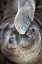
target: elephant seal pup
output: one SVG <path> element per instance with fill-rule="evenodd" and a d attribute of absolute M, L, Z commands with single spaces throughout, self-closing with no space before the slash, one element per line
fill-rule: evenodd
<path fill-rule="evenodd" d="M 34 62 L 34 61 L 38 55 L 41 49 L 41 42 L 40 44 L 41 40 L 41 36 L 38 28 L 36 25 L 31 25 L 29 29 L 29 31 L 28 29 L 25 35 L 23 35 L 19 34 L 15 27 L 14 22 L 13 24 L 14 21 L 13 18 L 9 20 L 12 22 L 10 22 L 5 23 L 5 25 L 2 31 L 2 36 L 3 38 L 1 46 L 1 50 L 2 54 L 10 60 L 18 64 L 27 64 L 33 62 Z M 13 21 L 12 21 L 12 20 L 13 20 Z"/>
<path fill-rule="evenodd" d="M 39 28 L 37 27 L 37 25 L 35 25 L 35 23 L 31 25 L 24 35 L 22 35 L 16 29 L 14 24 L 14 15 L 16 15 L 13 9 L 10 9 L 8 8 L 8 11 L 6 10 L 7 14 L 5 14 L 3 21 L 5 21 L 3 22 L 4 25 L 3 25 L 3 29 L 2 29 L 2 43 L 1 43 L 1 51 L 4 56 L 13 62 L 17 63 L 17 64 L 29 64 L 29 63 L 32 63 L 33 64 L 32 62 L 36 62 L 36 59 L 38 57 L 38 55 L 41 49 L 41 35 L 40 34 Z M 35 30 L 35 26 L 37 30 Z M 32 38 L 34 38 L 32 39 Z M 32 42 L 31 41 L 32 40 Z M 11 4 L 10 4 L 11 5 Z M 10 7 L 11 7 L 11 6 Z M 14 12 L 14 13 L 13 12 Z M 11 17 L 10 17 L 11 16 Z"/>

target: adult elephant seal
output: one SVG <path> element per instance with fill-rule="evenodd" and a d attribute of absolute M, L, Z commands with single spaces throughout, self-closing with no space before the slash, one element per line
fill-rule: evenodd
<path fill-rule="evenodd" d="M 15 27 L 15 25 L 14 25 L 14 16 L 16 15 L 17 12 L 16 11 L 14 11 L 14 9 L 7 9 L 7 12 L 6 12 L 3 20 L 4 21 L 2 25 L 3 26 L 3 29 L 2 29 L 2 43 L 1 43 L 1 51 L 4 56 L 13 62 L 17 63 L 17 64 L 29 64 L 29 63 L 32 63 L 32 64 L 35 63 L 39 53 L 41 49 L 41 33 L 40 33 L 40 27 L 39 27 L 39 24 L 36 23 L 35 21 L 31 23 L 31 24 L 28 30 L 26 31 L 26 33 L 23 35 L 18 32 Z M 32 62 L 34 62 L 32 63 Z M 11 14 L 11 15 L 10 15 Z M 39 22 L 38 23 L 39 23 Z"/>

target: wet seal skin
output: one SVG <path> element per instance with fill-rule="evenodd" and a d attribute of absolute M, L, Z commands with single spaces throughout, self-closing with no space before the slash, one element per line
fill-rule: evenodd
<path fill-rule="evenodd" d="M 25 35 L 18 34 L 20 33 L 16 30 L 14 23 L 11 22 L 11 23 L 6 24 L 6 25 L 2 31 L 3 37 L 3 41 L 1 45 L 1 48 L 2 54 L 10 60 L 18 64 L 25 64 L 33 62 L 38 55 L 41 49 L 41 45 L 40 40 L 41 42 L 41 37 L 38 27 L 35 25 L 31 25 L 29 29 L 29 31 L 28 29 Z"/>
<path fill-rule="evenodd" d="M 19 0 L 18 5 L 18 11 L 15 17 L 14 23 L 17 30 L 20 34 L 25 34 L 25 33 L 27 30 L 27 28 L 28 30 L 31 23 L 34 19 L 35 7 L 36 3 L 35 5 L 35 0 L 30 1 L 32 0 Z"/>
<path fill-rule="evenodd" d="M 15 19 L 12 17 L 12 18 L 9 17 L 9 19 L 7 18 L 6 21 L 4 22 L 4 25 L 2 30 L 2 44 L 1 44 L 1 51 L 4 56 L 13 62 L 17 63 L 17 64 L 29 64 L 29 63 L 32 63 L 32 64 L 36 62 L 36 60 L 40 52 L 41 49 L 41 35 L 38 26 L 35 23 L 34 24 L 30 24 L 29 28 L 27 29 L 27 31 L 25 32 L 25 34 L 21 34 L 17 30 L 15 26 L 15 22 L 14 21 Z M 8 8 L 10 10 L 10 9 Z M 4 18 L 5 18 L 6 16 Z M 12 9 L 13 10 L 13 9 Z M 8 12 L 7 13 L 8 13 Z M 33 63 L 32 62 L 33 62 Z"/>

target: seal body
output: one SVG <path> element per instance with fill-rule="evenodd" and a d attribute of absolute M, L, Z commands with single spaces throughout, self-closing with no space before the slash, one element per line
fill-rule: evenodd
<path fill-rule="evenodd" d="M 35 19 L 34 22 L 31 23 L 31 25 L 30 25 L 29 29 L 26 32 L 24 35 L 21 34 L 17 31 L 16 27 L 15 28 L 14 19 L 17 12 L 17 11 L 16 9 L 18 9 L 16 8 L 16 9 L 14 9 L 13 8 L 11 9 L 11 8 L 8 8 L 7 11 L 6 11 L 3 19 L 3 24 L 2 25 L 3 25 L 3 29 L 2 29 L 2 44 L 1 44 L 1 51 L 4 56 L 13 62 L 17 63 L 17 64 L 29 64 L 29 63 L 32 63 L 32 64 L 36 62 L 37 58 L 38 57 L 41 49 L 41 34 L 40 34 L 40 30 L 39 29 L 40 28 L 39 25 L 35 22 Z M 16 11 L 15 10 L 16 10 Z"/>

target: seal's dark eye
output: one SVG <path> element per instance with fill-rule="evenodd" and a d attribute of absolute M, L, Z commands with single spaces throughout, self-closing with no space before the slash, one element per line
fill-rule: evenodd
<path fill-rule="evenodd" d="M 33 32 L 36 32 L 34 31 L 36 30 L 32 29 Z"/>
<path fill-rule="evenodd" d="M 14 39 L 14 37 L 12 37 L 9 39 L 9 43 L 12 43 Z"/>

